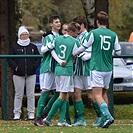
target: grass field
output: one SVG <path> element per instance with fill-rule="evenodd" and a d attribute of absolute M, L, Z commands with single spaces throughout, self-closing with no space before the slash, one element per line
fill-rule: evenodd
<path fill-rule="evenodd" d="M 86 120 L 86 121 L 88 125 L 85 127 L 59 127 L 55 126 L 51 127 L 46 126 L 44 127 L 38 127 L 33 125 L 33 121 L 0 121 L 0 132 L 3 133 L 132 133 L 133 131 L 133 121 L 131 120 L 116 120 L 114 124 L 111 125 L 108 129 L 104 129 L 95 127 L 96 128 L 92 127 L 91 128 L 91 124 L 93 120 Z"/>
<path fill-rule="evenodd" d="M 87 125 L 86 127 L 57 127 L 56 124 L 58 121 L 58 113 L 54 116 L 52 122 L 56 125 L 52 127 L 44 126 L 45 127 L 40 127 L 34 126 L 34 121 L 28 121 L 24 120 L 18 121 L 6 121 L 0 120 L 0 133 L 133 133 L 133 104 L 129 105 L 115 105 L 114 109 L 115 113 L 115 121 L 108 129 L 104 129 L 96 127 L 95 128 L 90 125 L 93 123 L 95 116 L 93 109 L 91 109 L 85 108 L 85 117 Z M 72 106 L 70 112 L 71 112 L 71 116 L 73 119 L 73 111 Z"/>

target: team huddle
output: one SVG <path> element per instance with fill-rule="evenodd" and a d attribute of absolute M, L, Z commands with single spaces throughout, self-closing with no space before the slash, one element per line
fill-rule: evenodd
<path fill-rule="evenodd" d="M 39 100 L 38 100 L 36 117 L 33 123 L 37 126 L 53 126 L 52 119 L 55 114 L 59 109 L 59 120 L 57 124 L 59 126 L 69 126 L 67 127 L 76 126 L 86 126 L 87 124 L 84 117 L 84 105 L 82 99 L 82 89 L 86 90 L 88 98 L 91 102 L 92 106 L 96 113 L 96 119 L 92 126 L 107 128 L 114 122 L 114 118 L 110 113 L 108 107 L 108 101 L 107 92 L 109 88 L 109 84 L 111 79 L 113 67 L 112 54 L 119 55 L 121 54 L 121 48 L 119 43 L 118 38 L 116 33 L 106 28 L 108 21 L 108 16 L 106 12 L 100 11 L 97 15 L 97 19 L 96 23 L 98 28 L 90 31 L 89 33 L 87 30 L 87 23 L 85 17 L 81 16 L 75 17 L 70 23 L 62 25 L 62 34 L 64 35 L 59 35 L 59 31 L 61 27 L 61 24 L 59 16 L 51 16 L 49 19 L 49 23 L 51 27 L 51 31 L 48 32 L 43 35 L 41 51 L 43 54 L 43 58 L 41 62 L 40 71 L 40 87 L 42 91 Z M 71 95 L 73 100 L 74 113 L 73 117 L 74 121 L 73 124 L 70 117 L 69 107 L 69 95 Z M 54 89 L 54 94 L 47 103 L 49 96 Z"/>

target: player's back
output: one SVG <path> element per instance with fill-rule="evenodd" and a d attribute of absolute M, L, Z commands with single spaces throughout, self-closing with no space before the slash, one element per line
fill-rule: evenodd
<path fill-rule="evenodd" d="M 63 36 L 61 36 L 56 39 L 55 44 L 55 50 L 58 55 L 60 59 L 68 61 L 67 62 L 67 66 L 71 65 L 73 63 L 71 61 L 73 60 L 73 56 L 72 53 L 73 55 L 73 50 L 76 48 L 74 47 L 78 45 L 79 47 L 79 42 L 74 38 L 70 36 L 66 35 Z"/>
<path fill-rule="evenodd" d="M 63 60 L 66 60 L 67 63 L 65 67 L 63 67 L 58 64 L 56 66 L 55 75 L 61 74 L 64 75 L 65 71 L 69 71 L 70 72 L 66 74 L 69 75 L 69 74 L 72 75 L 73 73 L 73 54 L 74 50 L 76 50 L 79 46 L 79 42 L 74 38 L 70 36 L 66 35 L 62 36 L 61 36 L 56 39 L 54 43 L 55 47 L 55 50 L 59 58 Z M 69 68 L 71 71 L 71 72 L 68 70 Z"/>
<path fill-rule="evenodd" d="M 90 68 L 91 66 L 91 70 L 96 70 L 105 72 L 107 71 L 111 71 L 113 66 L 112 61 L 112 52 L 114 48 L 115 41 L 117 36 L 116 37 L 116 33 L 106 28 L 98 28 L 96 29 L 91 31 L 92 34 L 93 32 L 94 40 L 94 41 L 92 45 L 92 50 L 91 63 Z"/>

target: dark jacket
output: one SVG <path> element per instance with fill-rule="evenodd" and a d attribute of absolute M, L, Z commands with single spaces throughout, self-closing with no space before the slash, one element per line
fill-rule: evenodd
<path fill-rule="evenodd" d="M 13 69 L 14 75 L 23 76 L 27 76 L 32 75 L 36 73 L 36 70 L 40 64 L 41 59 L 39 58 L 9 58 L 8 61 L 9 66 Z M 10 55 L 39 55 L 39 50 L 38 52 L 37 46 L 31 43 L 27 46 L 20 46 L 20 45 L 16 43 L 17 44 L 12 45 L 12 46 L 9 52 Z M 17 66 L 18 68 L 18 69 L 16 72 L 15 69 Z"/>
<path fill-rule="evenodd" d="M 45 38 L 47 35 L 52 34 L 53 35 L 52 31 L 46 31 L 48 32 L 44 32 L 43 37 Z"/>

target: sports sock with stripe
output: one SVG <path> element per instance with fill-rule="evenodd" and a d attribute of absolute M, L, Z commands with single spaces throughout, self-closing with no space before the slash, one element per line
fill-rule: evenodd
<path fill-rule="evenodd" d="M 93 107 L 96 113 L 97 117 L 101 117 L 102 113 L 98 104 L 96 103 L 98 102 L 94 102 L 93 104 L 92 102 L 92 107 Z"/>
<path fill-rule="evenodd" d="M 82 99 L 81 101 L 75 102 L 75 105 L 76 111 L 78 115 L 78 119 L 84 121 L 85 120 L 84 117 L 84 107 Z"/>
<path fill-rule="evenodd" d="M 60 122 L 64 122 L 65 117 L 66 113 L 66 107 L 67 101 L 65 99 L 64 101 L 60 108 L 59 119 Z"/>
<path fill-rule="evenodd" d="M 42 92 L 42 93 L 38 101 L 37 106 L 37 112 L 36 117 L 41 117 L 42 112 L 46 104 L 47 100 L 49 96 L 49 92 Z"/>
<path fill-rule="evenodd" d="M 59 92 L 55 92 L 53 96 L 51 97 L 46 106 L 44 109 L 46 112 L 49 112 L 52 106 L 55 101 L 59 96 Z"/>
<path fill-rule="evenodd" d="M 108 109 L 108 107 L 106 103 L 104 102 L 102 102 L 99 107 L 100 107 L 100 109 L 105 118 L 108 119 L 112 117 Z"/>
<path fill-rule="evenodd" d="M 62 105 L 64 101 L 62 99 L 58 98 L 57 98 L 55 102 L 53 103 L 52 107 L 49 112 L 47 117 L 50 121 L 54 115 L 55 115 L 58 110 Z"/>

